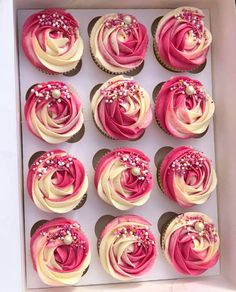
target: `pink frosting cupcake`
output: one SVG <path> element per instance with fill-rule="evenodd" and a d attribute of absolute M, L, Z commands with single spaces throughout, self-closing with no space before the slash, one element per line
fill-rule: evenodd
<path fill-rule="evenodd" d="M 194 70 L 205 63 L 209 47 L 212 41 L 212 37 L 210 32 L 204 25 L 203 18 L 204 20 L 204 14 L 200 9 L 192 7 L 180 7 L 167 13 L 158 23 L 154 38 L 154 47 L 157 57 L 164 66 L 174 71 L 190 71 Z"/>
<path fill-rule="evenodd" d="M 211 161 L 202 153 L 188 146 L 181 146 L 174 149 L 167 154 L 160 165 L 158 177 L 159 183 L 164 194 L 172 200 L 176 201 L 181 207 L 190 207 L 194 205 L 202 204 L 206 202 L 215 188 L 217 183 L 216 174 Z"/>
<path fill-rule="evenodd" d="M 142 64 L 147 50 L 148 38 L 147 31 L 144 25 L 139 22 L 134 16 L 126 14 L 116 13 L 112 13 L 100 17 L 93 26 L 90 36 L 90 45 L 92 56 L 99 67 L 110 73 L 119 74 L 134 70 Z"/>
<path fill-rule="evenodd" d="M 89 266 L 91 258 L 91 253 L 89 243 L 86 237 L 81 230 L 80 224 L 76 221 L 64 218 L 57 218 L 47 222 L 37 229 L 31 239 L 30 246 L 32 259 L 34 268 L 37 272 L 41 280 L 48 285 L 53 286 L 60 286 L 73 285 L 77 284 Z"/>
<path fill-rule="evenodd" d="M 36 13 L 27 18 L 24 24 L 22 35 L 22 46 L 26 56 L 35 67 L 44 72 L 51 74 L 68 72 L 74 69 L 80 61 L 83 51 L 83 42 L 80 36 L 78 23 L 71 14 L 62 9 L 56 8 L 46 9 Z"/>
<path fill-rule="evenodd" d="M 38 208 L 46 212 L 63 213 L 70 211 L 83 201 L 84 195 L 86 194 L 88 186 L 88 179 L 84 167 L 80 161 L 65 152 L 65 151 L 56 149 L 45 153 L 35 160 L 29 169 L 27 179 L 27 187 L 29 195 Z"/>
<path fill-rule="evenodd" d="M 156 97 L 155 113 L 156 119 L 161 128 L 169 134 L 177 138 L 184 139 L 199 137 L 207 130 L 210 120 L 213 115 L 215 108 L 213 100 L 205 91 L 203 85 L 200 81 L 191 79 L 191 78 L 184 76 L 176 76 L 165 82 L 162 86 Z"/>
<path fill-rule="evenodd" d="M 28 127 L 33 134 L 39 138 L 51 144 L 58 144 L 67 141 L 80 131 L 84 121 L 81 102 L 78 97 L 74 89 L 70 86 L 60 81 L 56 82 L 52 81 L 45 83 L 40 83 L 32 87 L 31 91 L 28 94 L 24 110 L 25 117 Z"/>
<path fill-rule="evenodd" d="M 95 123 L 100 131 L 110 138 L 118 140 L 137 140 L 144 134 L 145 130 L 151 122 L 152 118 L 152 112 L 149 95 L 146 91 L 131 79 L 120 75 L 110 79 L 106 82 L 97 90 L 92 99 L 91 105 Z"/>
<path fill-rule="evenodd" d="M 151 233 L 150 228 L 151 224 L 142 217 L 134 215 L 123 215 L 125 216 L 120 216 L 114 219 L 105 227 L 100 236 L 98 247 L 100 260 L 104 270 L 112 276 L 112 277 L 121 281 L 128 281 L 137 278 L 139 278 L 146 274 L 151 269 L 155 262 L 157 255 L 156 241 L 154 235 Z"/>
<path fill-rule="evenodd" d="M 107 203 L 121 210 L 127 210 L 133 207 L 144 205 L 149 198 L 153 185 L 153 179 L 149 167 L 150 159 L 142 152 L 136 149 L 130 148 L 119 148 L 121 149 L 116 149 L 110 152 L 100 159 L 95 172 L 94 181 L 99 197 Z"/>
<path fill-rule="evenodd" d="M 164 226 L 161 237 L 161 247 L 164 254 L 169 263 L 180 273 L 182 274 L 194 276 L 199 275 L 211 268 L 216 264 L 219 258 L 219 249 L 220 241 L 218 233 L 211 219 L 207 215 L 197 212 L 189 212 L 177 216 Z"/>

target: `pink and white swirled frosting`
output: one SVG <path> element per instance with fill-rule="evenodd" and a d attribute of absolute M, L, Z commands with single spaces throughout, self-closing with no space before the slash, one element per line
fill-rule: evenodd
<path fill-rule="evenodd" d="M 144 25 L 137 21 L 135 17 L 131 15 L 118 13 L 111 13 L 113 14 L 108 14 L 101 17 L 97 20 L 91 32 L 90 39 L 90 45 L 92 54 L 98 64 L 109 71 L 117 74 L 126 72 L 136 68 L 143 62 L 147 50 L 148 38 L 147 31 Z"/>
<path fill-rule="evenodd" d="M 71 14 L 62 9 L 56 8 L 46 9 L 36 13 L 27 18 L 24 24 L 22 35 L 22 46 L 26 56 L 33 65 L 39 69 L 48 73 L 64 73 L 73 70 L 80 60 L 83 52 L 83 42 L 79 32 L 79 27 L 78 23 Z"/>
<path fill-rule="evenodd" d="M 157 255 L 156 241 L 150 229 L 151 224 L 142 217 L 134 215 L 123 215 L 115 218 L 105 227 L 100 236 L 99 241 L 99 255 L 101 263 L 105 271 L 111 275 L 112 277 L 121 281 L 127 281 L 141 277 L 147 273 L 151 269 L 155 262 Z"/>
<path fill-rule="evenodd" d="M 73 157 L 62 150 L 57 149 L 45 153 L 35 160 L 29 169 L 27 179 L 27 187 L 29 195 L 38 208 L 46 212 L 63 213 L 69 212 L 79 204 L 86 192 L 88 187 L 88 179 L 84 167 L 80 161 L 74 157 Z"/>
<path fill-rule="evenodd" d="M 214 266 L 217 262 L 219 258 L 219 249 L 220 241 L 218 233 L 211 219 L 205 214 L 197 212 L 189 212 L 180 215 L 173 219 L 162 235 L 162 249 L 167 260 L 179 273 L 195 276 L 203 273 Z"/>
<path fill-rule="evenodd" d="M 152 118 L 152 111 L 150 102 L 150 98 L 147 92 L 131 79 L 120 75 L 110 79 L 99 88 L 93 96 L 91 104 L 95 122 L 99 129 L 108 136 L 113 139 L 124 140 L 135 140 L 139 138 L 143 135 L 145 130 L 151 122 Z"/>
<path fill-rule="evenodd" d="M 181 207 L 189 207 L 198 204 L 202 204 L 206 202 L 216 186 L 217 182 L 216 174 L 211 161 L 202 153 L 188 146 L 180 146 L 170 151 L 165 157 L 161 163 L 159 173 L 160 184 L 163 191 L 169 198 L 177 202 Z"/>
<path fill-rule="evenodd" d="M 172 10 L 164 16 L 162 18 L 158 24 L 154 39 L 157 52 L 161 60 L 171 69 L 178 71 L 190 71 L 195 69 L 205 62 L 210 45 L 212 41 L 212 37 L 210 31 L 205 26 L 203 21 L 204 15 L 200 9 L 192 7 L 182 7 Z"/>
<path fill-rule="evenodd" d="M 177 138 L 185 139 L 200 136 L 207 130 L 210 120 L 213 115 L 215 108 L 213 100 L 205 91 L 203 85 L 200 81 L 184 76 L 178 76 L 170 79 L 163 84 L 156 98 L 155 114 L 160 126 L 167 132 Z"/>
<path fill-rule="evenodd" d="M 24 110 L 25 118 L 30 131 L 36 136 L 49 143 L 56 144 L 64 142 L 70 139 L 74 135 L 79 132 L 83 125 L 84 119 L 82 111 L 82 104 L 73 88 L 61 81 L 56 82 L 53 81 L 45 83 L 39 83 L 32 88 L 27 98 Z"/>
<path fill-rule="evenodd" d="M 30 246 L 32 259 L 34 268 L 37 272 L 41 280 L 48 285 L 53 286 L 60 286 L 73 285 L 78 283 L 83 274 L 89 266 L 91 258 L 91 252 L 88 240 L 81 230 L 80 224 L 76 221 L 64 218 L 57 218 L 45 223 L 36 230 L 31 239 Z"/>
<path fill-rule="evenodd" d="M 127 210 L 133 207 L 143 205 L 149 199 L 153 184 L 153 179 L 149 167 L 149 158 L 142 152 L 136 149 L 130 148 L 119 148 L 121 149 L 116 149 L 106 154 L 99 162 L 96 168 L 94 179 L 95 186 L 100 197 L 102 199 L 107 203 L 121 210 Z"/>

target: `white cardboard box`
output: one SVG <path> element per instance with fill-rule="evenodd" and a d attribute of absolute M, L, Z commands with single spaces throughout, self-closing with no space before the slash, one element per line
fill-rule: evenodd
<path fill-rule="evenodd" d="M 155 1 L 129 0 L 124 3 L 105 0 L 64 0 L 59 1 L 37 0 L 33 1 L 27 0 L 0 0 L 0 35 L 1 39 L 0 64 L 0 84 L 1 88 L 0 119 L 0 128 L 2 135 L 0 147 L 0 156 L 2 164 L 0 172 L 2 191 L 0 197 L 0 201 L 2 208 L 0 215 L 2 226 L 0 236 L 1 263 L 0 267 L 1 291 L 15 292 L 20 291 L 39 291 L 34 289 L 25 290 L 24 240 L 23 227 L 22 191 L 20 150 L 20 123 L 18 70 L 16 13 L 17 9 L 54 7 L 59 6 L 67 8 L 174 8 L 179 6 L 190 5 L 209 9 L 211 18 L 211 30 L 213 35 L 212 56 L 213 84 L 213 95 L 216 103 L 215 126 L 216 161 L 219 181 L 218 186 L 219 226 L 221 238 L 221 275 L 205 278 L 151 282 L 85 287 L 52 289 L 54 288 L 40 289 L 40 291 L 94 291 L 99 289 L 101 291 L 131 291 L 142 291 L 148 289 L 152 291 L 193 291 L 236 291 L 236 251 L 235 247 L 236 237 L 236 227 L 235 216 L 236 202 L 235 189 L 233 184 L 236 177 L 235 165 L 236 145 L 235 129 L 236 123 L 236 116 L 233 111 L 236 105 L 235 87 L 236 79 L 236 18 L 234 4 L 234 0 L 189 0 L 183 1 L 165 0 Z"/>

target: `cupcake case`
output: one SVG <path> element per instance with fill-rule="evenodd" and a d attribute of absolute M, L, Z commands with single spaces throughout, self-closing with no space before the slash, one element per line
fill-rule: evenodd
<path fill-rule="evenodd" d="M 213 219 L 217 227 L 217 203 L 216 190 L 205 204 L 185 210 L 166 198 L 161 192 L 155 179 L 156 173 L 156 167 L 154 163 L 154 156 L 161 147 L 168 146 L 176 147 L 182 145 L 189 145 L 205 153 L 215 163 L 213 120 L 208 131 L 204 137 L 184 141 L 178 140 L 164 133 L 157 125 L 154 119 L 142 138 L 136 141 L 113 141 L 103 136 L 95 126 L 90 105 L 90 92 L 95 85 L 107 81 L 111 76 L 98 68 L 92 59 L 89 49 L 89 39 L 87 31 L 88 25 L 93 18 L 117 10 L 109 10 L 95 9 L 93 10 L 67 10 L 79 21 L 81 34 L 84 41 L 84 51 L 81 71 L 73 77 L 67 77 L 59 75 L 50 76 L 42 73 L 32 66 L 24 55 L 20 45 L 19 50 L 20 89 L 21 109 L 22 113 L 25 102 L 25 96 L 29 87 L 36 83 L 45 81 L 56 80 L 64 81 L 76 88 L 82 102 L 85 121 L 85 134 L 79 142 L 73 143 L 64 143 L 57 145 L 50 145 L 33 136 L 29 131 L 22 114 L 23 172 L 24 178 L 24 207 L 26 268 L 27 288 L 42 288 L 47 286 L 41 282 L 37 274 L 33 269 L 29 248 L 30 236 L 30 231 L 33 224 L 42 219 L 51 219 L 59 216 L 55 214 L 48 214 L 38 209 L 29 198 L 26 187 L 26 180 L 29 159 L 35 152 L 57 148 L 63 149 L 79 158 L 85 166 L 89 180 L 88 198 L 84 206 L 80 209 L 72 211 L 63 216 L 77 220 L 81 225 L 90 242 L 92 250 L 92 260 L 88 271 L 78 285 L 106 284 L 118 282 L 110 276 L 102 269 L 97 252 L 97 240 L 94 229 L 97 221 L 102 215 L 138 214 L 152 223 L 152 231 L 155 235 L 157 240 L 159 255 L 153 269 L 144 277 L 137 281 L 144 281 L 180 278 L 186 277 L 175 272 L 162 255 L 159 242 L 160 235 L 157 226 L 158 219 L 164 213 L 170 211 L 178 213 L 189 211 L 199 211 L 205 213 Z M 151 160 L 151 170 L 153 174 L 155 183 L 150 199 L 145 205 L 126 211 L 119 211 L 103 202 L 97 194 L 93 182 L 94 171 L 92 161 L 94 154 L 99 150 L 103 148 L 111 149 L 127 146 L 139 149 L 149 156 Z M 120 12 L 133 14 L 147 27 L 149 38 L 148 49 L 143 70 L 133 78 L 152 95 L 153 90 L 157 84 L 168 79 L 172 76 L 183 75 L 183 73 L 173 73 L 160 66 L 153 52 L 153 38 L 151 34 L 151 25 L 157 17 L 163 15 L 170 10 L 164 9 L 128 10 L 120 9 Z M 186 75 L 199 80 L 204 84 L 207 92 L 211 95 L 211 52 L 209 52 L 205 69 L 197 74 L 184 73 Z M 26 18 L 36 11 L 32 10 L 18 10 L 19 44 L 21 40 L 21 29 Z M 217 275 L 219 271 L 219 263 L 203 275 Z M 208 10 L 203 10 L 205 14 L 205 25 L 210 28 Z"/>

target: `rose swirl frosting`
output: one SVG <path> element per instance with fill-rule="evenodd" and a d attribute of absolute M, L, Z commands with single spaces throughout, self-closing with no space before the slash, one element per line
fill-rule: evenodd
<path fill-rule="evenodd" d="M 170 222 L 167 228 L 162 235 L 162 250 L 169 263 L 180 273 L 195 276 L 203 273 L 216 264 L 219 258 L 219 251 L 220 239 L 212 220 L 207 215 L 197 212 L 189 212 L 180 215 Z"/>
<path fill-rule="evenodd" d="M 181 7 L 167 13 L 159 22 L 157 28 L 155 35 L 155 45 L 160 59 L 171 69 L 179 71 L 190 71 L 195 69 L 205 62 L 209 47 L 212 41 L 212 37 L 210 31 L 205 27 L 203 22 L 204 16 L 203 12 L 199 9 L 192 7 Z"/>
<path fill-rule="evenodd" d="M 140 138 L 143 134 L 145 130 L 151 122 L 152 118 L 152 112 L 150 102 L 150 98 L 147 92 L 131 79 L 125 77 L 121 75 L 110 79 L 101 86 L 96 92 L 93 97 L 91 106 L 94 115 L 94 119 L 99 129 L 113 139 L 128 140 L 134 140 Z"/>
<path fill-rule="evenodd" d="M 149 166 L 150 159 L 137 149 L 127 148 L 120 148 L 112 151 L 105 155 L 99 162 L 96 168 L 94 180 L 98 194 L 104 201 L 120 210 L 127 210 L 133 207 L 143 205 L 149 198 L 153 185 L 153 181 Z"/>
<path fill-rule="evenodd" d="M 102 265 L 106 272 L 110 274 L 114 278 L 123 281 L 128 281 L 142 276 L 150 270 L 154 263 L 157 256 L 156 240 L 150 230 L 149 231 L 151 224 L 141 217 L 134 215 L 127 215 L 123 216 L 120 216 L 111 221 L 105 228 L 99 238 L 99 254 Z"/>
<path fill-rule="evenodd" d="M 201 82 L 184 76 L 178 76 L 170 79 L 163 84 L 160 91 L 157 95 L 155 109 L 156 117 L 161 127 L 170 134 L 178 138 L 186 139 L 199 136 L 207 130 L 210 120 L 213 115 L 215 108 L 213 100 L 205 91 Z"/>
<path fill-rule="evenodd" d="M 89 265 L 91 258 L 91 250 L 87 239 L 81 230 L 80 224 L 73 220 L 62 218 L 56 218 L 44 224 L 36 230 L 31 239 L 30 246 L 32 259 L 34 268 L 43 282 L 51 286 L 55 286 L 74 285 L 78 282 Z"/>
<path fill-rule="evenodd" d="M 162 190 L 169 198 L 177 202 L 180 206 L 189 207 L 197 204 L 201 204 L 205 203 L 215 188 L 217 183 L 216 173 L 211 162 L 203 153 L 193 149 L 193 148 L 186 146 L 181 146 L 174 149 L 168 153 L 161 163 L 159 173 L 159 179 Z"/>
<path fill-rule="evenodd" d="M 68 140 L 82 128 L 84 120 L 81 101 L 80 101 L 72 87 L 60 81 L 56 82 L 52 81 L 45 83 L 39 83 L 32 88 L 27 98 L 24 110 L 25 118 L 30 131 L 36 136 L 51 144 L 56 144 L 64 142 Z"/>
<path fill-rule="evenodd" d="M 83 52 L 83 42 L 80 36 L 78 23 L 71 14 L 62 9 L 56 9 L 46 9 L 30 16 L 24 24 L 22 35 L 22 44 L 24 52 L 33 65 L 39 69 L 48 73 L 64 73 L 73 70 L 80 60 Z"/>
<path fill-rule="evenodd" d="M 70 211 L 78 205 L 86 193 L 88 186 L 88 179 L 84 167 L 80 161 L 74 157 L 68 155 L 65 151 L 56 149 L 45 153 L 35 160 L 30 167 L 27 178 L 27 187 L 29 195 L 38 208 L 46 212 L 63 213 Z"/>
<path fill-rule="evenodd" d="M 97 63 L 101 65 L 108 70 L 114 73 L 124 73 L 138 67 L 143 61 L 147 50 L 148 38 L 147 31 L 144 25 L 137 21 L 135 17 L 131 15 L 112 13 L 113 14 L 108 14 L 98 19 L 91 32 L 90 39 L 90 43 L 91 51 Z"/>

